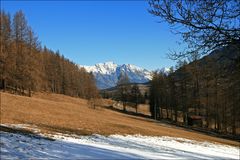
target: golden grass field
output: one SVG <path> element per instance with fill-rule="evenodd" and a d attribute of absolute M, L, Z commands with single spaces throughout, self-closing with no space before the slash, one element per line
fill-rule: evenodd
<path fill-rule="evenodd" d="M 27 97 L 0 92 L 1 94 L 1 124 L 26 124 L 35 125 L 43 132 L 53 132 L 72 133 L 81 135 L 98 134 L 106 135 L 115 134 L 136 134 L 156 136 L 169 136 L 187 138 L 202 141 L 208 141 L 232 145 L 239 145 L 239 142 L 214 137 L 185 129 L 162 123 L 149 119 L 125 114 L 99 107 L 95 109 L 91 108 L 86 100 L 58 94 L 46 93 L 36 93 L 31 97 Z"/>

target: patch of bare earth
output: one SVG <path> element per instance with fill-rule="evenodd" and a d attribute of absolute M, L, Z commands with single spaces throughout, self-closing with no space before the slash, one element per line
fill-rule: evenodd
<path fill-rule="evenodd" d="M 232 145 L 239 145 L 239 142 L 214 137 L 202 134 L 197 132 L 184 130 L 183 129 L 144 118 L 125 114 L 102 108 L 92 109 L 88 104 L 87 100 L 67 96 L 58 94 L 42 93 L 37 93 L 30 97 L 20 96 L 1 92 L 1 124 L 25 124 L 36 125 L 43 132 L 53 132 L 72 133 L 81 135 L 98 134 L 104 135 L 117 134 L 137 134 L 155 136 L 169 136 L 187 138 L 202 141 L 209 141 Z"/>

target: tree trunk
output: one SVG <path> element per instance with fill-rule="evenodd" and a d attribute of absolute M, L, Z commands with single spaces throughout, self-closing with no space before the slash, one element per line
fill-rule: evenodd
<path fill-rule="evenodd" d="M 154 119 L 156 120 L 157 117 L 155 116 L 157 115 L 156 112 L 157 108 L 156 104 L 156 100 L 155 98 L 154 109 Z"/>
<path fill-rule="evenodd" d="M 138 113 L 138 104 L 136 104 L 135 109 L 136 109 L 136 113 Z"/>
<path fill-rule="evenodd" d="M 185 111 L 183 115 L 184 121 L 184 125 L 187 126 L 188 124 L 187 117 L 187 113 Z"/>
<path fill-rule="evenodd" d="M 28 92 L 28 96 L 31 97 L 31 89 L 29 88 Z"/>
<path fill-rule="evenodd" d="M 177 119 L 178 115 L 178 111 L 176 109 L 175 111 L 175 122 L 177 123 L 178 122 Z"/>
<path fill-rule="evenodd" d="M 206 96 L 207 96 L 207 102 L 206 102 L 206 119 L 205 119 L 206 120 L 206 128 L 209 128 L 209 95 L 208 95 L 208 89 L 207 89 L 207 95 Z M 208 87 L 207 87 L 208 88 Z"/>
<path fill-rule="evenodd" d="M 159 118 L 162 119 L 163 117 L 163 110 L 161 106 L 160 109 L 160 113 Z"/>
<path fill-rule="evenodd" d="M 126 104 L 127 103 L 123 102 L 123 110 L 125 113 L 126 109 Z"/>
<path fill-rule="evenodd" d="M 3 79 L 3 91 L 5 92 L 6 91 L 6 87 L 7 83 L 6 84 L 6 79 Z"/>

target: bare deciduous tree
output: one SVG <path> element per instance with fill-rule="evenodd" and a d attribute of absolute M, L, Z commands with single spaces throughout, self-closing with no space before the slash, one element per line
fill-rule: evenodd
<path fill-rule="evenodd" d="M 150 7 L 149 12 L 154 15 L 160 18 L 160 22 L 166 22 L 170 24 L 174 32 L 181 35 L 183 39 L 183 41 L 187 43 L 187 49 L 181 52 L 173 52 L 169 54 L 171 59 L 177 59 L 182 58 L 189 57 L 190 54 L 198 52 L 202 55 L 207 54 L 216 49 L 222 48 L 223 46 L 230 45 L 234 45 L 239 51 L 240 35 L 240 2 L 237 0 L 208 0 L 204 1 L 200 0 L 148 0 Z"/>

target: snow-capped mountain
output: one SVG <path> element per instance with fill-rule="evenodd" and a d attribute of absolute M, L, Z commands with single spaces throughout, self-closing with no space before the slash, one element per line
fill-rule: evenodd
<path fill-rule="evenodd" d="M 151 78 L 151 72 L 147 70 L 131 64 L 124 64 L 120 65 L 116 64 L 113 62 L 106 62 L 104 63 L 99 63 L 93 66 L 85 66 L 79 65 L 79 67 L 83 67 L 85 68 L 87 72 L 92 72 L 95 77 L 96 81 L 96 83 L 99 89 L 104 89 L 116 86 L 120 75 L 122 73 L 127 75 L 131 83 L 143 83 L 148 82 Z"/>

